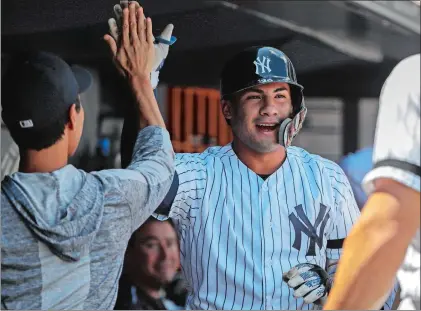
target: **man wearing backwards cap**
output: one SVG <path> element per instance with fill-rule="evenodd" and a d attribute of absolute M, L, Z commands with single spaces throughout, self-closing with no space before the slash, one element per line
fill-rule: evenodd
<path fill-rule="evenodd" d="M 125 74 L 136 100 L 135 114 L 143 120 L 137 124 L 137 138 L 129 166 L 125 169 L 106 170 L 92 173 L 81 171 L 68 164 L 68 159 L 76 150 L 83 130 L 84 113 L 79 94 L 88 88 L 91 78 L 86 71 L 78 67 L 71 67 L 58 57 L 48 53 L 40 52 L 16 56 L 2 80 L 2 116 L 20 150 L 21 157 L 19 171 L 4 178 L 1 189 L 2 229 L 1 242 L 2 246 L 1 297 L 2 309 L 86 309 L 90 310 L 113 309 L 126 246 L 131 235 L 150 215 L 163 199 L 170 186 L 174 171 L 174 155 L 169 136 L 155 99 L 150 79 L 155 54 L 151 21 L 146 22 L 143 13 L 131 9 L 130 18 L 127 7 L 124 11 L 123 24 L 135 27 L 124 27 L 122 42 L 115 43 L 109 35 L 105 37 L 112 51 L 118 68 Z"/>

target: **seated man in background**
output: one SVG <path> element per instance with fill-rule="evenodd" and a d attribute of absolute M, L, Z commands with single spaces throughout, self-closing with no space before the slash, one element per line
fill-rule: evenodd
<path fill-rule="evenodd" d="M 165 298 L 165 292 L 164 288 L 172 282 L 180 265 L 180 258 L 178 240 L 176 232 L 171 221 L 159 221 L 151 217 L 136 231 L 133 234 L 129 242 L 125 257 L 125 261 L 115 310 L 171 310 L 184 309 L 184 306 L 178 306 L 172 301 Z"/>

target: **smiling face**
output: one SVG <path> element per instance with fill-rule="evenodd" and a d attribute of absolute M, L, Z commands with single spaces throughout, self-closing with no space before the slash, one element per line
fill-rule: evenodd
<path fill-rule="evenodd" d="M 130 272 L 133 278 L 138 281 L 143 281 L 150 286 L 158 288 L 170 282 L 176 273 L 180 263 L 179 251 L 177 234 L 174 229 L 168 221 L 163 222 L 155 220 L 151 220 L 144 223 L 135 233 L 133 245 L 128 248 L 128 257 L 130 268 Z"/>
<path fill-rule="evenodd" d="M 290 86 L 286 83 L 280 82 L 275 82 L 250 88 L 238 94 L 234 100 L 222 102 L 222 107 L 225 118 L 229 120 L 236 142 L 244 145 L 248 148 L 259 153 L 266 153 L 274 151 L 280 147 L 277 137 L 280 123 L 285 119 L 292 116 L 293 108 L 291 98 Z"/>

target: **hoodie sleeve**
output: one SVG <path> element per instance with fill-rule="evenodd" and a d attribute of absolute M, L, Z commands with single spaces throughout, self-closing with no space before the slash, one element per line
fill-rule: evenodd
<path fill-rule="evenodd" d="M 171 186 L 174 174 L 174 161 L 175 155 L 171 143 L 168 131 L 158 126 L 150 126 L 141 130 L 138 134 L 135 144 L 130 165 L 125 169 L 117 169 L 105 170 L 94 173 L 102 182 L 106 190 L 105 197 L 109 196 L 115 198 L 111 193 L 117 192 L 120 197 L 116 203 L 129 206 L 131 214 L 132 226 L 131 231 L 136 230 L 157 208 L 164 199 Z"/>

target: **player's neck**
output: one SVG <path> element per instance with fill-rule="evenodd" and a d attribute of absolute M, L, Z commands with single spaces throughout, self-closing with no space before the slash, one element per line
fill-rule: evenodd
<path fill-rule="evenodd" d="M 59 145 L 59 143 L 55 145 L 40 151 L 32 150 L 20 150 L 20 156 L 19 171 L 26 173 L 41 173 L 52 172 L 57 170 L 63 167 L 68 164 L 68 158 L 67 149 Z"/>
<path fill-rule="evenodd" d="M 240 161 L 244 163 L 248 168 L 254 172 L 259 175 L 269 175 L 273 173 L 280 167 L 281 167 L 286 158 L 286 153 L 285 149 L 281 146 L 274 151 L 267 153 L 260 153 L 253 150 L 243 144 L 237 140 L 234 140 L 232 144 L 233 151 L 235 152 Z"/>

